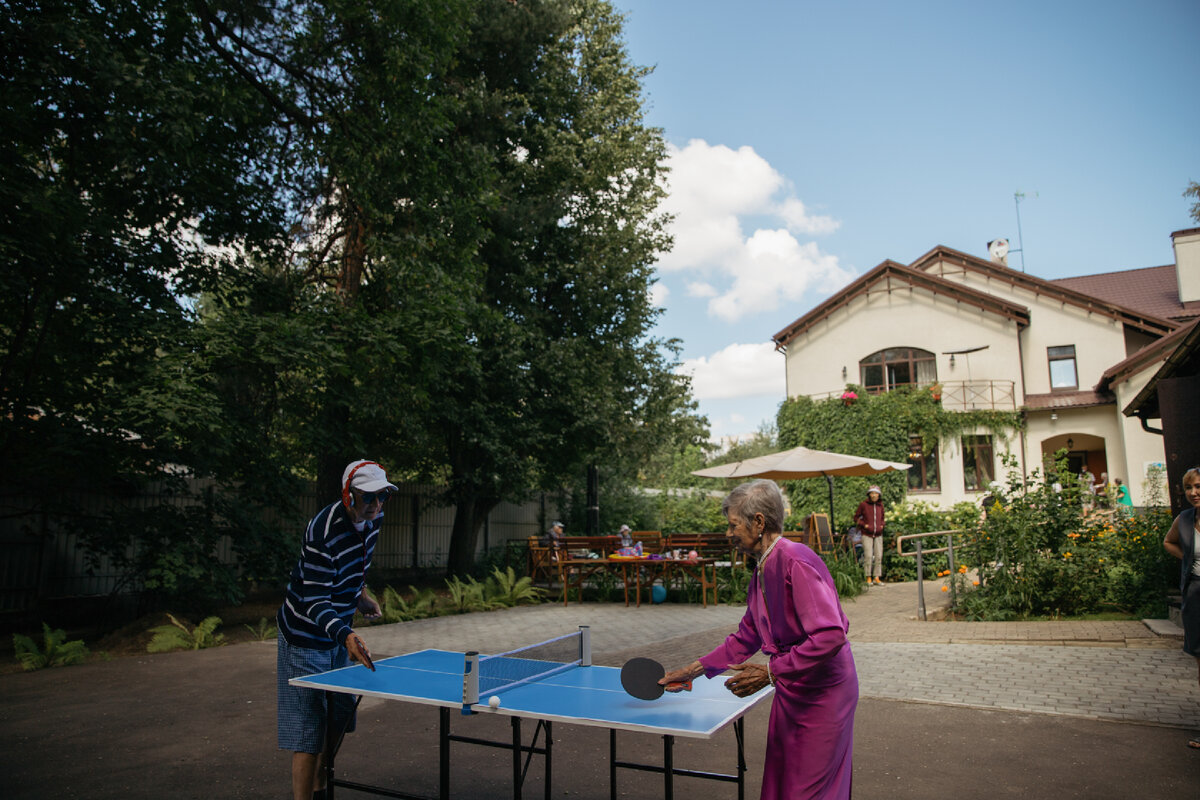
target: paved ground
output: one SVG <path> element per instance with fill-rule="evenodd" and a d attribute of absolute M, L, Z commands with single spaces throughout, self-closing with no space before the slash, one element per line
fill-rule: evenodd
<path fill-rule="evenodd" d="M 1185 747 L 1189 733 L 1200 732 L 1200 696 L 1194 659 L 1181 653 L 1173 629 L 1156 632 L 1139 622 L 959 623 L 916 620 L 916 583 L 884 586 L 845 604 L 862 691 L 855 728 L 855 795 L 860 798 L 922 798 L 944 793 L 1037 798 L 1176 798 L 1193 796 L 1200 781 L 1200 752 Z M 287 798 L 288 757 L 274 748 L 274 643 L 257 643 L 202 651 L 142 657 L 27 674 L 0 675 L 0 770 L 6 798 Z M 596 661 L 616 665 L 634 653 L 680 664 L 709 649 L 737 624 L 742 609 L 667 604 L 628 609 L 618 604 L 546 605 L 371 628 L 363 632 L 375 654 L 387 655 L 430 646 L 494 650 L 591 625 Z M 436 710 L 367 699 L 339 763 L 346 776 L 431 795 L 436 787 Z M 555 797 L 607 797 L 606 734 L 598 729 L 561 725 L 555 727 Z M 503 751 L 455 746 L 454 797 L 474 798 L 508 797 L 508 756 Z M 677 764 L 686 768 L 732 769 L 733 737 L 724 731 L 711 741 L 689 741 L 677 747 Z M 746 718 L 751 797 L 757 796 L 767 715 L 764 708 Z M 620 797 L 649 798 L 662 794 L 657 777 L 623 773 L 618 785 Z M 733 787 L 680 782 L 681 797 L 734 797 Z M 497 718 L 469 719 L 473 734 L 506 737 L 508 728 Z M 646 752 L 651 761 L 661 748 L 655 736 L 627 736 L 620 746 Z M 535 764 L 526 796 L 543 796 Z M 944 596 L 928 594 L 933 616 Z"/>

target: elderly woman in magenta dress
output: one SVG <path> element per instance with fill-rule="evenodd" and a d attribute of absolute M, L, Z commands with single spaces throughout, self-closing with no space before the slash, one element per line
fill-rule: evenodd
<path fill-rule="evenodd" d="M 748 591 L 747 610 L 739 626 L 718 648 L 688 665 L 667 672 L 661 684 L 690 680 L 703 674 L 711 678 L 730 669 L 733 674 L 724 685 L 737 696 L 748 696 L 770 684 L 776 687 L 769 722 L 761 798 L 818 799 L 851 797 L 853 720 L 858 698 L 858 682 L 847 634 L 848 622 L 840 606 L 835 585 L 821 558 L 806 546 L 783 538 L 784 504 L 778 485 L 764 479 L 739 486 L 725 500 L 722 507 L 729 523 L 727 535 L 737 550 L 758 560 Z M 769 665 L 746 663 L 760 650 L 769 657 Z"/>

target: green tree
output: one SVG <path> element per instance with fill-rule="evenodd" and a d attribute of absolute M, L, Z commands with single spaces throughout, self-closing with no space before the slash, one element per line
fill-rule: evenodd
<path fill-rule="evenodd" d="M 1192 198 L 1194 201 L 1189 211 L 1190 215 L 1195 222 L 1200 223 L 1200 184 L 1195 181 L 1190 181 L 1182 196 L 1186 198 Z"/>

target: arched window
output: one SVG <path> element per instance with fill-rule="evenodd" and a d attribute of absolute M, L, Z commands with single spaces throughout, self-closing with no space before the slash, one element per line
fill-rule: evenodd
<path fill-rule="evenodd" d="M 930 384 L 937 380 L 935 355 L 931 352 L 916 348 L 890 348 L 871 354 L 860 361 L 860 384 L 869 392 L 880 393 L 889 391 L 900 386 L 917 386 Z"/>

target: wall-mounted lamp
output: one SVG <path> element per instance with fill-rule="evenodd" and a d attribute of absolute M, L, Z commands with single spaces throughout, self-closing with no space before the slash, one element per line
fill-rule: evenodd
<path fill-rule="evenodd" d="M 951 353 L 949 361 L 950 368 L 955 366 L 955 355 Z"/>
<path fill-rule="evenodd" d="M 1050 416 L 1051 421 L 1055 421 L 1059 418 L 1056 412 L 1052 412 Z"/>
<path fill-rule="evenodd" d="M 1067 449 L 1069 450 L 1073 450 L 1074 443 L 1072 438 L 1068 438 L 1067 443 L 1066 441 Z"/>
<path fill-rule="evenodd" d="M 846 379 L 848 374 L 847 367 L 843 366 L 842 369 L 842 379 Z"/>

